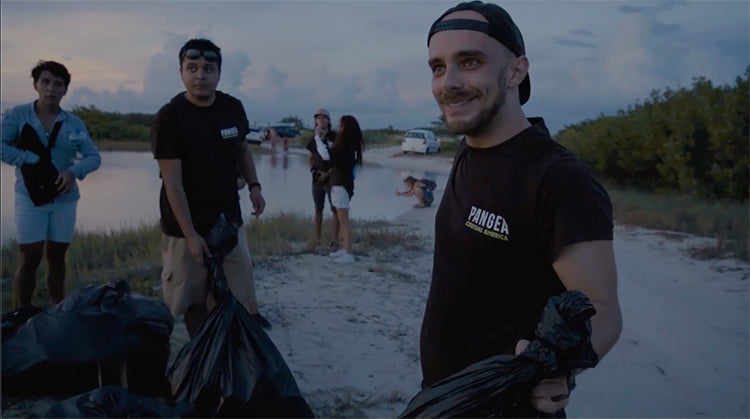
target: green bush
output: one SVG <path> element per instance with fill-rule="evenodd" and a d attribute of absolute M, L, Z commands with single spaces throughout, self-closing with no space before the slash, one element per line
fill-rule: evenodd
<path fill-rule="evenodd" d="M 397 130 L 391 128 L 386 129 L 368 129 L 363 132 L 365 147 L 379 147 L 397 145 L 401 145 L 405 131 Z"/>
<path fill-rule="evenodd" d="M 104 140 L 115 141 L 128 141 L 149 142 L 150 125 L 155 116 L 154 114 L 136 113 L 130 113 L 124 114 L 117 112 L 107 112 L 97 109 L 94 105 L 87 107 L 74 107 L 71 112 L 82 119 L 86 125 L 92 138 L 96 141 Z"/>
<path fill-rule="evenodd" d="M 576 154 L 607 180 L 618 185 L 656 191 L 672 191 L 700 198 L 717 198 L 743 202 L 748 199 L 750 162 L 748 155 L 750 147 L 748 142 L 750 119 L 748 85 L 749 65 L 743 77 L 737 77 L 734 86 L 717 87 L 703 77 L 695 78 L 690 89 L 682 88 L 674 90 L 668 88 L 663 92 L 653 91 L 649 99 L 620 111 L 614 116 L 604 116 L 566 127 L 556 134 L 556 139 Z"/>

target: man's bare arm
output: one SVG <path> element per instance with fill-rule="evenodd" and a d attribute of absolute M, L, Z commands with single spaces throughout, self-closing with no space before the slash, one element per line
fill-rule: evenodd
<path fill-rule="evenodd" d="M 591 320 L 592 328 L 591 345 L 600 359 L 613 347 L 619 337 L 622 327 L 622 321 L 617 292 L 617 275 L 612 241 L 591 241 L 574 244 L 563 249 L 552 266 L 567 290 L 577 290 L 583 292 L 595 306 L 597 312 Z M 569 393 L 567 377 L 545 378 L 532 389 L 530 400 L 533 406 L 541 412 L 554 413 L 567 406 Z M 521 353 L 530 342 L 521 339 L 516 346 L 516 354 Z"/>
<path fill-rule="evenodd" d="M 577 290 L 582 292 L 588 297 L 595 307 L 597 312 L 591 320 L 592 328 L 592 335 L 591 340 L 592 346 L 600 359 L 612 348 L 618 339 L 622 328 L 622 320 L 617 291 L 617 274 L 613 246 L 611 241 L 602 240 L 578 243 L 564 248 L 554 263 L 553 267 L 561 281 L 568 290 Z"/>
<path fill-rule="evenodd" d="M 241 155 L 239 161 L 242 176 L 248 185 L 251 185 L 258 182 L 258 179 L 255 166 L 250 149 L 248 144 L 243 142 L 239 148 Z M 265 206 L 265 201 L 262 195 L 259 187 L 250 187 L 250 200 L 253 206 L 253 215 L 258 216 L 263 213 Z"/>

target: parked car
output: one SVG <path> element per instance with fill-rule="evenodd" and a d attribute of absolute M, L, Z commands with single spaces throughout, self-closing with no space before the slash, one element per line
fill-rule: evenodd
<path fill-rule="evenodd" d="M 246 134 L 246 139 L 248 143 L 258 145 L 262 143 L 262 136 L 260 130 L 257 128 L 253 128 L 251 127 L 247 135 Z"/>
<path fill-rule="evenodd" d="M 293 127 L 288 125 L 276 125 L 272 127 L 275 128 L 278 135 L 283 138 L 284 137 L 292 138 L 300 135 L 300 132 Z"/>
<path fill-rule="evenodd" d="M 426 154 L 440 152 L 440 142 L 436 135 L 432 131 L 421 129 L 411 129 L 405 135 L 401 147 L 404 154 L 406 154 L 411 151 Z"/>

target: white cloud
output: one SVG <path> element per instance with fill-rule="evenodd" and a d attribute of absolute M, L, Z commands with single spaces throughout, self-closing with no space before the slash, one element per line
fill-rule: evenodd
<path fill-rule="evenodd" d="M 379 128 L 391 125 L 404 128 L 428 124 L 440 114 L 430 92 L 430 76 L 426 64 L 426 31 L 433 20 L 456 1 L 334 1 L 278 2 L 257 1 L 177 2 L 151 1 L 132 2 L 8 1 L 1 2 L 0 99 L 4 107 L 26 102 L 35 97 L 27 74 L 38 58 L 58 57 L 74 73 L 72 87 L 63 105 L 92 104 L 104 110 L 153 112 L 183 88 L 178 71 L 177 51 L 188 38 L 202 35 L 217 42 L 225 57 L 219 88 L 243 100 L 251 120 L 273 121 L 294 113 L 310 124 L 313 110 L 325 105 L 336 114 L 353 113 L 365 127 Z M 694 76 L 702 75 L 723 84 L 742 74 L 748 62 L 748 3 L 693 1 L 664 8 L 649 2 L 639 3 L 624 13 L 617 2 L 536 2 L 508 2 L 505 6 L 522 29 L 531 65 L 532 96 L 527 113 L 547 116 L 553 131 L 567 124 L 621 108 L 647 96 L 650 90 L 688 83 Z"/>
<path fill-rule="evenodd" d="M 613 42 L 600 50 L 607 81 L 611 87 L 622 93 L 629 95 L 640 92 L 655 85 L 650 74 L 648 65 L 653 59 L 649 50 L 644 44 L 643 35 L 647 29 L 644 19 L 640 14 L 628 14 L 620 22 L 617 34 Z"/>

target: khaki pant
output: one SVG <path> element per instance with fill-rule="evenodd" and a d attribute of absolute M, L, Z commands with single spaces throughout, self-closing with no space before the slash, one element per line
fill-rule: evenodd
<path fill-rule="evenodd" d="M 211 285 L 206 282 L 207 270 L 190 253 L 186 239 L 169 236 L 162 234 L 161 249 L 163 264 L 161 276 L 162 291 L 165 302 L 169 306 L 173 316 L 177 318 L 185 313 L 189 306 L 195 304 L 207 304 L 210 311 L 214 303 L 211 294 Z M 243 225 L 238 232 L 238 243 L 230 253 L 224 259 L 223 266 L 231 292 L 240 303 L 251 313 L 258 313 L 258 308 L 254 285 L 252 261 L 247 241 L 247 235 Z"/>

